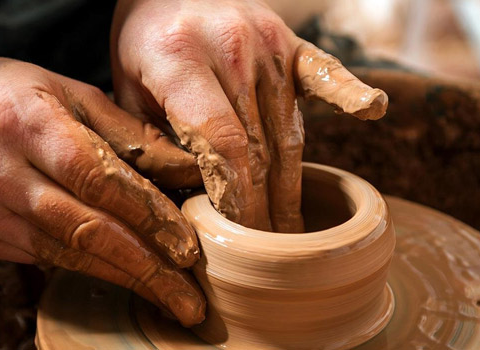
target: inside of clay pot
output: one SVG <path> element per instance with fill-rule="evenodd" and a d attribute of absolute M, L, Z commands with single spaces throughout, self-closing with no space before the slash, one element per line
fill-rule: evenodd
<path fill-rule="evenodd" d="M 302 211 L 304 218 L 306 232 L 313 232 L 328 229 L 340 225 L 352 218 L 357 209 L 353 200 L 342 187 L 342 181 L 341 177 L 334 174 L 326 173 L 319 177 L 318 170 L 312 172 L 308 169 L 304 169 L 302 183 Z"/>

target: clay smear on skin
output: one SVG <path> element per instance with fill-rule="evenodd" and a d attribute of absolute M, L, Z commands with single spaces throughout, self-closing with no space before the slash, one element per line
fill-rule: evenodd
<path fill-rule="evenodd" d="M 298 109 L 292 71 L 293 67 L 293 57 L 285 58 L 278 55 L 273 55 L 271 65 L 266 64 L 261 80 L 257 89 L 263 95 L 259 100 L 259 107 L 262 118 L 271 158 L 271 165 L 269 169 L 268 187 L 269 193 L 270 216 L 274 232 L 304 232 L 304 228 L 300 205 L 301 201 L 301 182 L 302 172 L 301 163 L 304 144 L 304 135 L 302 114 Z"/>
<path fill-rule="evenodd" d="M 235 222 L 240 221 L 240 210 L 236 200 L 238 180 L 238 176 L 236 172 L 231 169 L 224 157 L 218 154 L 204 137 L 195 133 L 191 127 L 176 125 L 175 130 L 182 144 L 190 150 L 196 157 L 204 182 L 205 188 L 216 209 L 224 216 Z"/>
<path fill-rule="evenodd" d="M 270 154 L 266 144 L 264 132 L 255 100 L 256 91 L 252 88 L 250 91 L 240 94 L 237 99 L 235 105 L 235 110 L 245 129 L 248 139 L 248 151 L 250 170 L 251 168 L 253 190 L 255 198 L 255 224 L 257 229 L 272 231 L 272 226 L 269 214 L 269 195 L 267 187 L 267 181 L 269 172 L 270 160 Z"/>
<path fill-rule="evenodd" d="M 337 107 L 337 111 L 347 113 L 353 115 L 362 120 L 375 120 L 380 118 L 385 114 L 388 104 L 388 97 L 382 90 L 373 88 L 363 83 L 346 69 L 337 58 L 322 51 L 310 44 L 304 44 L 298 49 L 296 61 L 296 78 L 306 98 L 321 98 L 326 102 Z"/>

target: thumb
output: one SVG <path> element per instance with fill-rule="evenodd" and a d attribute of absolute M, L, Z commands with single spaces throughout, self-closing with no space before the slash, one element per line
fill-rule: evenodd
<path fill-rule="evenodd" d="M 329 104 L 333 105 L 342 111 L 363 120 L 369 119 L 374 120 L 379 119 L 384 116 L 388 105 L 388 97 L 385 92 L 379 89 L 373 88 L 365 84 L 358 79 L 344 67 L 338 59 L 305 41 L 301 40 L 296 52 L 294 67 L 294 71 L 297 88 L 303 96 L 309 99 L 316 98 L 323 100 Z"/>

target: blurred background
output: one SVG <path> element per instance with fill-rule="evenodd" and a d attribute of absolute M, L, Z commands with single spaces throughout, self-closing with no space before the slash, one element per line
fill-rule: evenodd
<path fill-rule="evenodd" d="M 357 41 L 363 48 L 366 54 L 372 57 L 381 57 L 394 59 L 403 64 L 440 76 L 473 80 L 480 78 L 480 0 L 358 0 L 354 1 L 344 0 L 329 1 L 323 0 L 296 0 L 294 7 L 291 0 L 269 0 L 270 5 L 281 13 L 288 24 L 293 28 L 298 29 L 312 16 L 318 16 L 322 23 L 323 29 L 327 32 L 348 36 Z"/>

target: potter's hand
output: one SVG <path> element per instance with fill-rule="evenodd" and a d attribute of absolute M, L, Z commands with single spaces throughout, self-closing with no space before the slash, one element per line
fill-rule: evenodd
<path fill-rule="evenodd" d="M 31 64 L 0 58 L 0 259 L 28 263 L 43 262 L 86 273 L 132 289 L 159 306 L 168 308 L 186 326 L 202 321 L 205 306 L 202 293 L 192 277 L 169 262 L 167 255 L 180 266 L 190 266 L 198 259 L 198 246 L 195 234 L 177 208 L 155 187 L 117 157 L 105 140 L 111 142 L 112 147 L 137 165 L 162 176 L 163 171 L 154 164 L 148 165 L 150 159 L 141 160 L 146 154 L 158 160 L 163 150 L 176 161 L 179 168 L 186 173 L 195 174 L 195 165 L 190 157 L 164 144 L 158 130 L 139 121 L 114 105 L 98 90 L 90 86 L 47 71 Z M 177 174 L 180 182 L 197 181 Z M 159 256 L 145 245 L 143 240 L 159 251 Z M 132 154 L 125 154 L 129 150 L 124 145 L 131 146 Z M 164 157 L 164 163 L 172 161 Z"/>
<path fill-rule="evenodd" d="M 385 111 L 387 100 L 384 93 L 361 83 L 343 68 L 338 60 L 300 39 L 260 0 L 161 0 L 119 0 L 114 18 L 111 45 L 116 99 L 123 108 L 140 117 L 156 119 L 171 126 L 182 142 L 197 158 L 207 191 L 218 210 L 230 219 L 246 226 L 283 232 L 303 231 L 301 211 L 301 162 L 304 140 L 302 116 L 297 107 L 295 83 L 299 93 L 321 98 L 362 118 L 379 118 Z M 373 113 L 368 112 L 375 105 Z"/>

